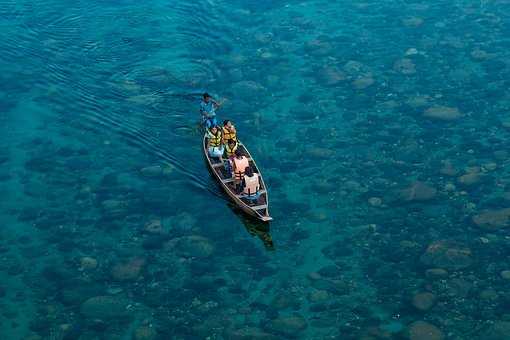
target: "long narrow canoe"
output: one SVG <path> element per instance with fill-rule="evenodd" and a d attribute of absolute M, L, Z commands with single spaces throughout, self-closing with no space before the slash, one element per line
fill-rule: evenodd
<path fill-rule="evenodd" d="M 240 141 L 239 144 L 238 149 L 242 151 L 243 155 L 247 157 L 250 165 L 255 173 L 258 173 L 260 180 L 260 189 L 257 201 L 251 201 L 236 193 L 234 181 L 233 177 L 229 177 L 223 163 L 218 158 L 210 157 L 207 151 L 207 139 L 204 134 L 203 143 L 203 151 L 209 167 L 214 176 L 231 199 L 238 207 L 246 213 L 262 221 L 267 222 L 273 220 L 269 215 L 269 203 L 267 190 L 261 174 L 255 162 L 246 148 Z"/>

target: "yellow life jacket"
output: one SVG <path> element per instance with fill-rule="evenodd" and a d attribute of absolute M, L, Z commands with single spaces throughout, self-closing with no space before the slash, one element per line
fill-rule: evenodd
<path fill-rule="evenodd" d="M 235 152 L 236 151 L 238 147 L 238 143 L 236 142 L 232 148 L 229 143 L 225 144 L 225 148 L 226 156 L 229 158 L 233 156 L 234 156 Z"/>
<path fill-rule="evenodd" d="M 210 132 L 209 132 L 208 136 L 209 142 L 209 146 L 212 147 L 219 147 L 222 143 L 222 135 L 220 130 L 218 130 L 218 131 L 215 135 Z"/>
<path fill-rule="evenodd" d="M 223 137 L 226 144 L 228 141 L 229 140 L 233 140 L 237 141 L 237 139 L 236 132 L 233 132 L 229 130 L 229 129 L 224 126 L 223 128 L 222 126 Z"/>

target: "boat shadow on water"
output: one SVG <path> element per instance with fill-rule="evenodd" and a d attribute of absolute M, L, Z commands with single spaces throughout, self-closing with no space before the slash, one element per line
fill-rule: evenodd
<path fill-rule="evenodd" d="M 227 206 L 232 210 L 242 223 L 246 230 L 249 234 L 260 239 L 267 250 L 271 251 L 275 250 L 274 242 L 270 233 L 270 223 L 261 221 L 251 216 L 247 215 L 237 206 L 231 202 L 227 202 Z"/>

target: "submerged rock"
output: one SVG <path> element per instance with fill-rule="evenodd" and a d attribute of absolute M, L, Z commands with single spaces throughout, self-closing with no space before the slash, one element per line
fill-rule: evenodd
<path fill-rule="evenodd" d="M 84 270 L 92 270 L 96 268 L 97 268 L 98 263 L 96 259 L 91 257 L 89 257 L 85 256 L 87 257 L 82 257 L 80 260 L 80 268 Z"/>
<path fill-rule="evenodd" d="M 101 205 L 105 213 L 111 216 L 118 216 L 126 213 L 128 208 L 128 203 L 129 202 L 110 199 L 101 202 Z"/>
<path fill-rule="evenodd" d="M 423 19 L 419 17 L 411 16 L 412 17 L 408 17 L 402 20 L 403 25 L 407 27 L 418 27 L 422 25 L 424 21 Z"/>
<path fill-rule="evenodd" d="M 255 32 L 254 38 L 256 41 L 262 44 L 267 44 L 271 42 L 274 36 L 272 32 L 257 32 L 256 34 Z"/>
<path fill-rule="evenodd" d="M 145 177 L 157 177 L 162 175 L 163 173 L 163 168 L 159 165 L 153 165 L 155 166 L 150 166 L 140 169 L 140 173 Z"/>
<path fill-rule="evenodd" d="M 210 256 L 214 251 L 214 246 L 209 239 L 201 236 L 195 235 L 184 237 L 179 239 L 176 245 L 176 249 L 182 256 L 189 257 L 195 257 L 202 258 Z"/>
<path fill-rule="evenodd" d="M 510 339 L 510 321 L 496 321 L 487 331 L 482 333 L 482 337 L 479 339 L 490 340 L 497 340 Z"/>
<path fill-rule="evenodd" d="M 147 233 L 150 234 L 155 234 L 157 235 L 163 233 L 163 229 L 162 222 L 160 219 L 151 219 L 153 220 L 149 220 L 145 225 L 143 230 Z"/>
<path fill-rule="evenodd" d="M 411 59 L 407 58 L 403 58 L 396 61 L 393 66 L 394 70 L 402 74 L 407 75 L 411 75 L 416 73 L 416 70 L 415 65 Z"/>
<path fill-rule="evenodd" d="M 479 296 L 480 300 L 491 301 L 493 302 L 498 300 L 499 299 L 499 295 L 498 292 L 493 289 L 489 288 L 482 291 L 481 291 Z"/>
<path fill-rule="evenodd" d="M 345 73 L 340 70 L 339 68 L 332 66 L 327 66 L 329 67 L 325 67 L 319 71 L 318 76 L 320 81 L 324 82 L 326 85 L 333 86 L 338 84 L 346 79 L 346 77 Z"/>
<path fill-rule="evenodd" d="M 157 335 L 155 328 L 148 325 L 142 325 L 135 330 L 133 334 L 133 340 L 151 340 L 156 339 Z"/>
<path fill-rule="evenodd" d="M 434 198 L 438 190 L 423 182 L 417 181 L 412 183 L 409 187 L 400 191 L 400 197 L 405 201 L 425 201 L 430 200 Z"/>
<path fill-rule="evenodd" d="M 427 278 L 434 280 L 435 279 L 443 279 L 448 277 L 448 273 L 445 269 L 439 268 L 430 268 L 432 269 L 427 269 L 425 274 Z"/>
<path fill-rule="evenodd" d="M 472 186 L 470 185 L 476 184 L 480 181 L 482 177 L 482 173 L 478 171 L 474 170 L 470 170 L 465 174 L 461 176 L 457 179 L 459 183 L 468 186 Z"/>
<path fill-rule="evenodd" d="M 21 340 L 43 340 L 43 337 L 40 336 L 36 334 L 30 334 L 26 336 Z"/>
<path fill-rule="evenodd" d="M 421 262 L 428 266 L 432 266 L 450 270 L 457 270 L 469 267 L 472 263 L 472 253 L 469 248 L 454 241 L 444 240 L 440 240 L 434 242 L 429 245 L 425 253 L 420 258 Z"/>
<path fill-rule="evenodd" d="M 80 311 L 85 317 L 93 319 L 99 319 L 104 321 L 113 319 L 124 318 L 130 315 L 130 312 L 127 308 L 130 303 L 126 300 L 118 297 L 108 296 L 98 296 L 87 299 L 81 306 Z"/>
<path fill-rule="evenodd" d="M 310 40 L 305 43 L 305 50 L 309 53 L 315 56 L 322 56 L 330 54 L 332 52 L 333 48 L 332 44 L 319 38 L 311 40 Z"/>
<path fill-rule="evenodd" d="M 330 295 L 327 290 L 322 290 L 314 289 L 313 291 L 308 294 L 308 300 L 313 303 L 322 302 L 324 302 L 330 299 Z"/>
<path fill-rule="evenodd" d="M 492 56 L 490 54 L 485 51 L 478 48 L 473 49 L 470 54 L 471 58 L 472 58 L 477 61 L 483 61 L 488 59 Z"/>
<path fill-rule="evenodd" d="M 462 116 L 459 110 L 455 107 L 450 107 L 439 105 L 435 105 L 431 107 L 424 111 L 423 116 L 429 118 L 445 121 L 452 121 L 456 120 Z"/>
<path fill-rule="evenodd" d="M 307 155 L 312 158 L 315 159 L 328 159 L 334 156 L 334 150 L 328 148 L 320 147 L 312 147 L 307 150 Z"/>
<path fill-rule="evenodd" d="M 448 295 L 453 296 L 464 298 L 465 298 L 469 295 L 472 290 L 474 284 L 471 280 L 467 280 L 460 278 L 452 278 L 445 283 L 447 284 L 443 287 L 446 289 L 445 291 Z"/>
<path fill-rule="evenodd" d="M 416 109 L 417 108 L 421 108 L 430 105 L 431 97 L 427 95 L 417 95 L 415 96 L 409 97 L 407 101 L 406 100 L 406 104 Z"/>
<path fill-rule="evenodd" d="M 352 83 L 353 88 L 357 89 L 359 90 L 364 89 L 369 87 L 375 83 L 375 81 L 371 75 L 364 75 L 355 79 Z"/>
<path fill-rule="evenodd" d="M 510 270 L 504 270 L 500 272 L 500 276 L 505 280 L 510 281 Z"/>
<path fill-rule="evenodd" d="M 138 279 L 145 264 L 145 259 L 140 258 L 136 257 L 131 259 L 126 262 L 120 263 L 114 266 L 111 271 L 112 278 L 118 281 L 133 281 Z"/>
<path fill-rule="evenodd" d="M 270 304 L 273 308 L 277 310 L 281 310 L 289 308 L 298 309 L 300 305 L 300 301 L 293 295 L 289 293 L 281 293 L 274 297 Z"/>
<path fill-rule="evenodd" d="M 433 325 L 427 322 L 423 321 L 415 321 L 408 326 L 408 338 L 411 340 L 441 340 L 445 338 L 444 334 L 440 329 Z"/>
<path fill-rule="evenodd" d="M 472 221 L 479 227 L 488 230 L 492 231 L 501 229 L 506 228 L 510 226 L 510 208 L 503 208 L 505 209 L 491 210 L 486 210 L 477 215 L 473 216 Z"/>
<path fill-rule="evenodd" d="M 359 76 L 360 74 L 364 74 L 369 72 L 369 68 L 360 62 L 352 60 L 350 60 L 343 66 L 343 70 L 348 74 L 351 76 Z"/>
<path fill-rule="evenodd" d="M 368 203 L 373 207 L 380 207 L 382 204 L 382 199 L 378 197 L 371 197 L 368 199 Z"/>
<path fill-rule="evenodd" d="M 275 340 L 280 339 L 276 336 L 255 327 L 247 327 L 240 329 L 234 330 L 230 330 L 225 333 L 225 338 L 228 340 Z"/>
<path fill-rule="evenodd" d="M 429 292 L 422 292 L 415 294 L 412 299 L 412 305 L 419 310 L 423 311 L 427 311 L 428 310 L 432 307 L 434 306 L 436 300 L 436 296 L 433 294 Z"/>
<path fill-rule="evenodd" d="M 439 169 L 440 174 L 453 177 L 454 176 L 456 176 L 459 172 L 454 166 L 451 161 L 447 160 L 446 160 L 442 162 L 442 166 L 440 170 Z"/>
<path fill-rule="evenodd" d="M 332 294 L 333 295 L 345 295 L 350 293 L 350 287 L 348 283 L 342 280 L 333 280 L 323 279 L 319 279 L 312 282 L 312 287 L 318 290 L 322 290 Z"/>
<path fill-rule="evenodd" d="M 291 316 L 281 316 L 271 321 L 270 327 L 276 332 L 289 336 L 296 336 L 308 327 L 307 322 L 300 314 L 296 314 Z"/>

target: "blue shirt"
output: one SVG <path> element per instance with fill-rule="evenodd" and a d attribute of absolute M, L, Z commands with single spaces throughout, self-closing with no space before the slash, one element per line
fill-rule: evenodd
<path fill-rule="evenodd" d="M 206 103 L 206 102 L 202 100 L 200 104 L 200 110 L 201 114 L 206 116 L 209 118 L 216 116 L 215 110 L 215 106 L 212 100 L 208 100 L 210 101 Z"/>

